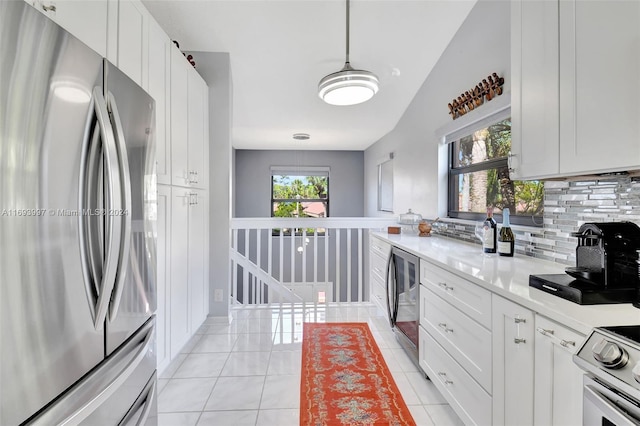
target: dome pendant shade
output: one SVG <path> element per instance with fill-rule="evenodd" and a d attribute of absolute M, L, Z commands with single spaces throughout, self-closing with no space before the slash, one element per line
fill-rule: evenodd
<path fill-rule="evenodd" d="M 321 79 L 318 86 L 318 96 L 328 104 L 342 106 L 359 104 L 372 98 L 378 91 L 379 87 L 378 85 L 379 81 L 376 75 L 368 71 L 352 69 L 349 60 L 350 6 L 350 0 L 346 0 L 346 55 L 344 67 L 339 71 L 328 75 Z"/>
<path fill-rule="evenodd" d="M 372 98 L 378 91 L 378 79 L 376 75 L 368 71 L 353 69 L 347 61 L 342 70 L 325 76 L 320 82 L 318 87 L 319 93 L 319 97 L 329 104 L 334 105 L 342 106 L 359 104 Z"/>

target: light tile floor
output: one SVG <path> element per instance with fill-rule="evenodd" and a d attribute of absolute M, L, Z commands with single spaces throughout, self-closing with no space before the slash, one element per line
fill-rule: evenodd
<path fill-rule="evenodd" d="M 411 361 L 398 344 L 383 313 L 371 304 L 342 304 L 338 305 L 301 306 L 287 305 L 264 307 L 241 307 L 232 310 L 232 321 L 229 325 L 214 318 L 207 319 L 179 356 L 160 374 L 158 406 L 160 426 L 190 426 L 199 425 L 234 426 L 238 425 L 299 426 L 299 397 L 301 363 L 302 322 L 367 322 L 402 394 L 405 401 L 418 425 L 463 425 L 435 387 Z"/>

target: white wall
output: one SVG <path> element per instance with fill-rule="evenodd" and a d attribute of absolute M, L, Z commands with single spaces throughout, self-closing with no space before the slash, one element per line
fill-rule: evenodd
<path fill-rule="evenodd" d="M 448 113 L 447 104 L 461 93 L 472 88 L 481 80 L 494 72 L 505 78 L 505 91 L 510 92 L 510 3 L 506 1 L 479 0 L 425 81 L 394 130 L 370 147 L 365 152 L 365 216 L 397 215 L 411 209 L 429 219 L 443 214 L 438 209 L 439 198 L 438 187 L 438 142 L 435 135 L 435 130 L 452 121 Z M 388 157 L 391 151 L 394 155 L 393 214 L 377 212 L 377 165 Z"/>
<path fill-rule="evenodd" d="M 230 223 L 232 203 L 231 181 L 232 175 L 231 125 L 232 121 L 232 84 L 229 53 L 190 52 L 194 57 L 198 72 L 209 85 L 209 217 L 209 283 L 210 287 L 209 316 L 228 316 L 228 295 L 229 271 Z M 214 289 L 223 289 L 223 299 L 220 303 L 214 300 Z"/>
<path fill-rule="evenodd" d="M 364 155 L 362 151 L 300 151 L 278 150 L 235 150 L 235 179 L 234 183 L 235 197 L 235 208 L 234 217 L 270 217 L 271 195 L 271 166 L 330 166 L 329 181 L 329 216 L 334 217 L 363 217 L 364 194 L 362 190 L 364 182 Z"/>

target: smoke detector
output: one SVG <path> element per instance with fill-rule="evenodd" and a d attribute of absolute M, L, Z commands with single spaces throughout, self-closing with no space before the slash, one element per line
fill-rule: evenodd
<path fill-rule="evenodd" d="M 293 135 L 293 139 L 298 140 L 308 140 L 310 139 L 310 135 L 306 133 L 294 133 Z"/>

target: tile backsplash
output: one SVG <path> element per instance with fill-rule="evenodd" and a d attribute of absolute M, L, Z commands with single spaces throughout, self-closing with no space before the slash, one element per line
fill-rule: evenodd
<path fill-rule="evenodd" d="M 630 221 L 640 225 L 640 177 L 620 177 L 602 178 L 580 181 L 545 181 L 543 226 L 539 228 L 520 226 L 512 226 L 516 239 L 515 249 L 517 253 L 570 265 L 575 265 L 575 250 L 577 243 L 576 238 L 569 235 L 578 230 L 582 224 L 588 222 L 601 222 Z M 434 227 L 434 233 L 452 238 L 480 244 L 474 235 L 474 224 L 444 219 Z"/>

